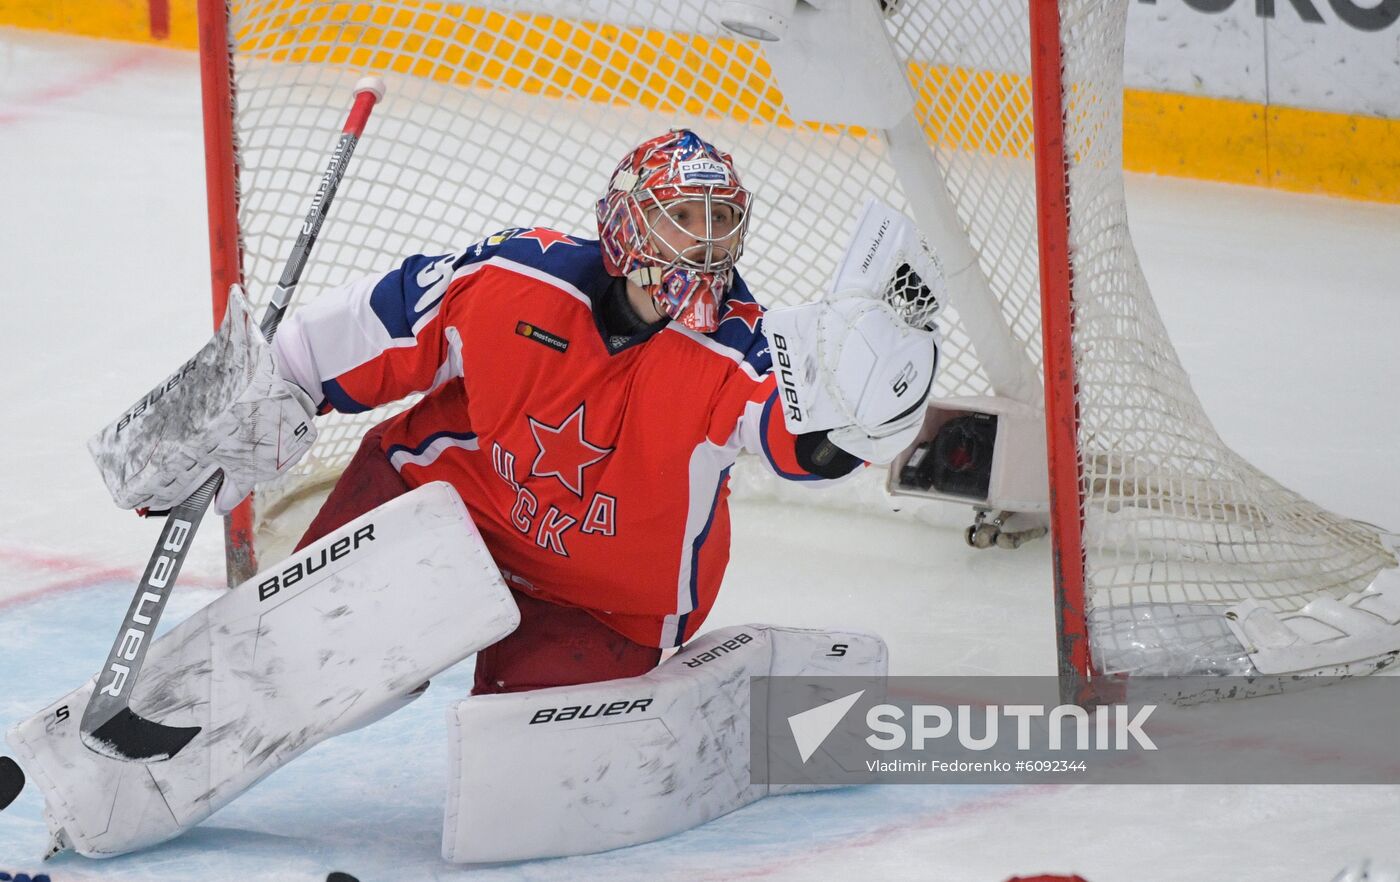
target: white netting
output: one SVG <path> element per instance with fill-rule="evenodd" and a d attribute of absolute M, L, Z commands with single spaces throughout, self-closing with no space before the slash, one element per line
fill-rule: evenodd
<path fill-rule="evenodd" d="M 1078 386 L 1080 461 L 1084 485 L 1085 542 L 1091 625 L 1099 660 L 1124 669 L 1140 669 L 1155 652 L 1153 667 L 1164 673 L 1187 673 L 1192 666 L 1224 671 L 1239 653 L 1220 619 L 1202 619 L 1200 612 L 1251 598 L 1278 612 L 1292 612 L 1324 594 L 1335 597 L 1364 588 L 1380 568 L 1395 564 L 1374 530 L 1323 510 L 1262 474 L 1223 443 L 1206 417 L 1163 327 L 1129 238 L 1122 179 L 1122 57 L 1126 7 L 1076 1 L 1063 7 L 1062 40 L 1079 50 L 1065 55 L 1066 152 L 1069 156 L 1070 231 L 1075 317 L 1074 347 Z M 1170 643 L 1173 654 L 1156 651 Z"/>
<path fill-rule="evenodd" d="M 688 125 L 732 153 L 756 201 L 741 270 L 758 298 L 771 307 L 820 297 L 844 248 L 848 227 L 871 194 L 913 215 L 882 138 L 872 132 L 791 120 L 758 44 L 731 38 L 717 26 L 717 4 L 700 0 L 523 0 L 480 5 L 329 0 L 236 0 L 231 9 L 246 275 L 252 295 L 269 293 L 360 75 L 374 71 L 390 86 L 361 143 L 301 284 L 303 297 L 411 254 L 453 251 L 502 227 L 541 224 L 592 237 L 593 206 L 617 160 L 633 145 L 672 126 Z M 1124 3 L 1067 5 L 1073 235 L 1081 333 L 1074 343 L 1079 358 L 1090 581 L 1094 609 L 1134 620 L 1134 603 L 1218 602 L 1252 595 L 1286 607 L 1360 585 L 1379 567 L 1393 562 L 1371 532 L 1319 510 L 1257 473 L 1218 441 L 1168 343 L 1133 255 L 1123 204 L 1119 128 Z M 1024 0 L 902 1 L 885 20 L 916 97 L 917 115 L 1011 338 L 1038 368 L 1041 356 L 1027 21 Z M 259 494 L 260 523 L 294 537 L 301 524 L 287 509 L 307 483 L 325 485 L 346 462 L 363 430 L 389 413 L 325 419 L 317 451 L 287 487 Z M 941 312 L 946 354 L 935 392 L 944 397 L 988 394 L 993 390 L 953 301 Z"/>

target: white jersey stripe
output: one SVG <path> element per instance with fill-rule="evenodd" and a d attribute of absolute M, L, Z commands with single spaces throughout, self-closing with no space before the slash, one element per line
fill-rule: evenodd
<path fill-rule="evenodd" d="M 279 371 L 318 398 L 322 395 L 322 384 L 371 361 L 389 349 L 414 347 L 418 342 L 412 337 L 393 338 L 372 309 L 370 295 L 384 275 L 366 277 L 323 293 L 296 310 L 288 321 L 282 325 L 273 342 Z M 423 319 L 428 320 L 437 314 L 438 307 L 434 307 Z M 356 333 L 345 333 L 347 327 L 353 328 Z"/>
<path fill-rule="evenodd" d="M 694 558 L 697 540 L 710 524 L 711 517 L 714 512 L 715 494 L 725 470 L 733 464 L 738 450 L 738 435 L 737 430 L 722 447 L 707 440 L 703 441 L 694 449 L 688 466 L 691 494 L 688 503 L 676 584 L 676 616 L 666 616 L 661 646 L 674 646 L 681 635 L 675 633 L 680 617 L 693 611 L 695 607 L 693 592 Z"/>
<path fill-rule="evenodd" d="M 444 435 L 435 439 L 420 452 L 401 449 L 396 450 L 389 456 L 389 460 L 396 470 L 401 471 L 403 467 L 409 465 L 425 467 L 434 463 L 443 452 L 450 449 L 479 450 L 479 441 L 477 437 L 460 438 Z"/>
<path fill-rule="evenodd" d="M 670 648 L 678 645 L 681 636 L 678 632 L 681 616 L 677 614 L 669 614 L 664 617 L 658 646 L 662 648 Z"/>

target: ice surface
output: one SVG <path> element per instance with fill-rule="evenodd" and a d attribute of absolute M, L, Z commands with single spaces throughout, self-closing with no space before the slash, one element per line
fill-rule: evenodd
<path fill-rule="evenodd" d="M 7 728 L 91 675 L 103 657 L 157 530 L 112 506 L 84 447 L 85 439 L 204 342 L 210 329 L 197 71 L 193 55 L 144 47 L 0 29 L 0 360 L 0 399 L 6 411 L 0 453 L 0 728 Z M 1358 856 L 1400 863 L 1400 787 L 887 787 L 772 799 L 662 843 L 595 856 L 480 870 L 449 866 L 438 857 L 445 762 L 443 709 L 470 687 L 469 665 L 436 679 L 425 699 L 381 723 L 318 747 L 182 839 L 144 853 L 98 863 L 69 855 L 41 867 L 45 836 L 34 786 L 0 816 L 0 872 L 49 873 L 54 880 L 319 880 L 339 869 L 369 880 L 608 878 L 612 879 L 859 878 L 998 882 L 1016 874 L 1077 871 L 1093 882 L 1326 880 Z M 1128 188 L 1135 240 L 1157 301 L 1198 392 L 1224 438 L 1264 470 L 1327 507 L 1400 529 L 1400 471 L 1393 460 L 1400 431 L 1400 288 L 1400 208 L 1164 179 L 1132 178 Z M 1042 541 L 1014 553 L 970 552 L 957 531 L 747 503 L 737 508 L 733 564 L 710 625 L 751 621 L 869 628 L 887 637 L 895 674 L 1050 674 L 1054 657 L 1047 545 Z M 173 623 L 208 601 L 223 575 L 218 530 L 206 529 L 197 542 L 166 619 Z"/>

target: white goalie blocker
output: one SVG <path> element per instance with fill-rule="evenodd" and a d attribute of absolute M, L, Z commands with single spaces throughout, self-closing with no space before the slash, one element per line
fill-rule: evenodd
<path fill-rule="evenodd" d="M 12 729 L 7 739 L 44 796 L 53 840 L 50 853 L 70 847 L 89 858 L 114 856 L 166 841 L 194 825 L 318 742 L 373 722 L 411 701 L 429 678 L 515 630 L 520 616 L 459 496 L 450 485 L 437 481 L 390 501 L 216 599 L 154 642 L 131 703 L 135 712 L 168 725 L 202 727 L 193 740 L 170 760 L 148 764 L 115 760 L 90 751 L 79 739 L 78 722 L 94 686 L 91 681 Z"/>
<path fill-rule="evenodd" d="M 584 686 L 553 688 L 518 694 L 477 696 L 457 703 L 449 710 L 451 768 L 442 853 L 448 861 L 474 863 L 523 860 L 590 853 L 653 841 L 697 826 L 764 797 L 814 788 L 807 786 L 753 784 L 750 773 L 750 679 L 759 676 L 883 677 L 887 670 L 887 650 L 881 638 L 865 633 L 746 625 L 717 630 L 698 639 L 648 674 Z"/>

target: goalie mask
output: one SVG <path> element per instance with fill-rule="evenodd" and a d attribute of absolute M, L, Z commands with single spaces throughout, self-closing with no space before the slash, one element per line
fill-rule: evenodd
<path fill-rule="evenodd" d="M 718 327 L 718 309 L 732 282 L 733 266 L 741 254 L 751 195 L 742 187 L 731 158 L 687 129 L 677 129 L 647 141 L 628 154 L 613 172 L 606 195 L 597 203 L 597 218 L 605 268 L 612 275 L 624 277 L 646 290 L 662 313 L 696 331 L 708 334 Z"/>

